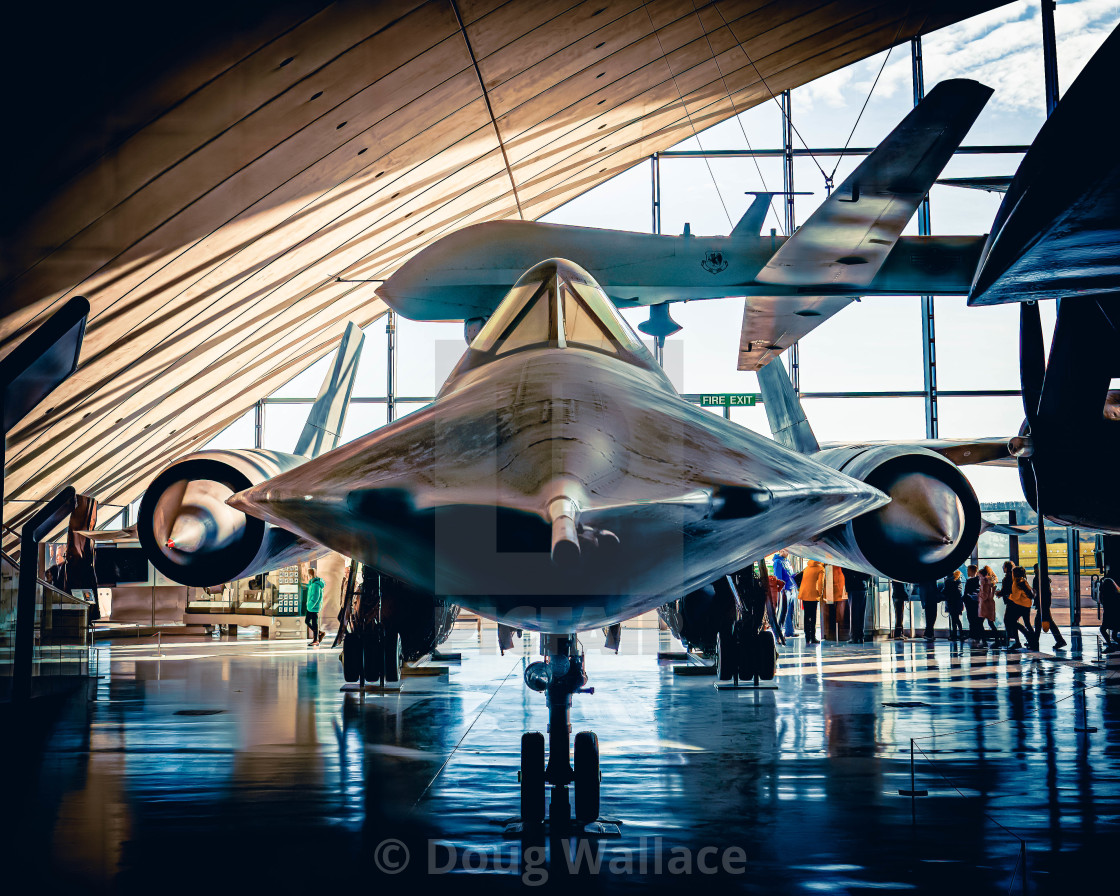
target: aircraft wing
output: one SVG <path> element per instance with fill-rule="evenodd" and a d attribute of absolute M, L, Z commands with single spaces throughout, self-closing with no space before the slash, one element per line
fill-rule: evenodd
<path fill-rule="evenodd" d="M 758 371 L 794 343 L 855 300 L 856 296 L 748 296 L 745 300 L 737 369 L 743 371 Z"/>
<path fill-rule="evenodd" d="M 928 449 L 938 453 L 959 466 L 974 464 L 982 464 L 990 466 L 1017 467 L 1017 458 L 1010 454 L 1008 447 L 1010 439 L 1006 437 L 989 437 L 970 440 L 936 439 L 922 440 L 906 440 L 904 444 Z M 864 447 L 899 444 L 899 441 L 870 441 L 857 443 L 843 442 L 821 444 L 822 449 L 856 445 Z"/>
<path fill-rule="evenodd" d="M 139 541 L 137 526 L 126 527 L 128 528 L 109 530 L 79 530 L 77 534 L 100 543 L 130 542 Z"/>
<path fill-rule="evenodd" d="M 792 286 L 862 289 L 870 286 L 915 211 L 981 111 L 993 91 L 975 80 L 957 79 L 938 83 L 927 96 L 811 215 L 807 222 L 780 247 L 755 278 L 761 283 Z"/>
<path fill-rule="evenodd" d="M 986 177 L 971 177 L 943 178 L 939 179 L 935 182 L 940 185 L 991 192 L 1006 193 L 1012 181 L 1011 176 L 990 176 Z"/>

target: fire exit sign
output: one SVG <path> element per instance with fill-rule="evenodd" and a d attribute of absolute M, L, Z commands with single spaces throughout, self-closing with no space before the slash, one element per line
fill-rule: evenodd
<path fill-rule="evenodd" d="M 738 394 L 704 394 L 700 396 L 700 406 L 705 407 L 746 407 L 755 406 L 760 396 L 755 393 L 740 393 Z"/>

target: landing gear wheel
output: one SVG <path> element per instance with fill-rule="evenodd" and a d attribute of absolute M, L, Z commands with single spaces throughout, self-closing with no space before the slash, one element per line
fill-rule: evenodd
<path fill-rule="evenodd" d="M 741 681 L 752 681 L 758 670 L 758 661 L 756 654 L 753 633 L 746 630 L 741 621 L 735 628 L 734 648 L 737 660 L 738 676 Z"/>
<path fill-rule="evenodd" d="M 403 662 L 403 655 L 402 642 L 399 633 L 387 629 L 382 634 L 384 679 L 385 683 L 395 683 L 400 681 Z"/>
<path fill-rule="evenodd" d="M 722 681 L 733 681 L 738 664 L 734 638 L 730 629 L 717 633 L 717 654 L 717 680 Z"/>
<path fill-rule="evenodd" d="M 599 760 L 599 748 L 596 734 L 592 732 L 580 732 L 575 737 L 574 752 L 575 819 L 582 823 L 589 823 L 598 819 L 600 808 L 600 790 L 601 778 Z"/>
<path fill-rule="evenodd" d="M 343 640 L 342 659 L 345 681 L 349 683 L 357 682 L 361 678 L 363 658 L 361 636 L 355 632 L 347 632 Z"/>
<path fill-rule="evenodd" d="M 370 627 L 363 633 L 362 644 L 362 666 L 364 679 L 368 682 L 376 682 L 381 680 L 381 631 L 375 627 Z"/>
<path fill-rule="evenodd" d="M 539 732 L 524 733 L 521 742 L 521 761 L 520 780 L 521 802 L 521 818 L 523 825 L 538 825 L 544 822 L 545 814 L 546 789 L 545 782 L 545 736 Z"/>
<path fill-rule="evenodd" d="M 757 633 L 755 637 L 754 654 L 758 678 L 763 681 L 769 681 L 775 679 L 777 668 L 777 653 L 774 633 L 769 630 L 765 630 Z"/>

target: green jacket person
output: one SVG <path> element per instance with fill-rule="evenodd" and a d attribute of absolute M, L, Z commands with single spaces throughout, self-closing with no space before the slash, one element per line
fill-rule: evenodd
<path fill-rule="evenodd" d="M 322 639 L 323 635 L 318 626 L 318 614 L 322 606 L 325 583 L 318 575 L 315 568 L 311 568 L 306 594 L 306 611 L 305 622 L 311 633 L 311 646 L 317 646 Z"/>

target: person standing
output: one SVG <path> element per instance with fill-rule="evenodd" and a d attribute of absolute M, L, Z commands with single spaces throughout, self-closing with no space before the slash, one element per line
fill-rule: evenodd
<path fill-rule="evenodd" d="M 1034 594 L 1027 580 L 1025 568 L 1015 565 L 1012 570 L 1012 584 L 1005 611 L 1005 624 L 1009 639 L 1008 650 L 1020 650 L 1019 634 L 1023 635 L 1027 642 L 1028 646 L 1032 646 L 1034 633 L 1030 626 L 1030 608 L 1034 600 Z"/>
<path fill-rule="evenodd" d="M 845 612 L 847 601 L 844 574 L 842 568 L 829 564 L 825 564 L 825 590 L 823 598 L 823 607 L 821 615 L 821 629 L 822 637 L 826 640 L 840 641 L 840 630 L 845 621 Z"/>
<path fill-rule="evenodd" d="M 894 623 L 893 638 L 898 639 L 904 638 L 904 610 L 910 599 L 910 594 L 906 583 L 896 580 L 891 580 L 891 591 L 894 613 Z"/>
<path fill-rule="evenodd" d="M 996 641 L 997 628 L 995 624 L 996 612 L 995 598 L 997 577 L 991 567 L 987 565 L 980 570 L 979 580 L 978 607 L 978 633 L 981 639 L 994 645 Z M 988 626 L 988 632 L 984 628 L 984 621 Z"/>
<path fill-rule="evenodd" d="M 781 582 L 782 594 L 780 610 L 779 626 L 786 638 L 795 637 L 793 596 L 797 587 L 790 567 L 789 552 L 785 549 L 780 549 L 774 557 L 772 566 L 774 576 Z"/>
<path fill-rule="evenodd" d="M 310 646 L 318 646 L 323 636 L 318 623 L 318 615 L 322 606 L 325 583 L 317 574 L 316 568 L 312 567 L 309 572 L 310 578 L 307 584 L 305 608 L 305 622 L 311 634 Z"/>
<path fill-rule="evenodd" d="M 939 603 L 941 598 L 937 581 L 933 579 L 927 579 L 917 583 L 918 596 L 922 603 L 925 625 L 923 637 L 928 641 L 935 641 L 935 628 Z"/>
<path fill-rule="evenodd" d="M 1100 632 L 1105 644 L 1105 651 L 1111 651 L 1120 645 L 1120 592 L 1115 581 L 1110 577 L 1106 576 L 1100 580 L 1098 588 L 1098 597 L 1102 614 Z"/>
<path fill-rule="evenodd" d="M 977 565 L 968 565 L 968 578 L 965 584 L 963 599 L 968 628 L 968 636 L 972 647 L 978 646 L 982 636 L 982 625 L 979 615 L 979 603 L 980 581 L 979 569 Z"/>
<path fill-rule="evenodd" d="M 850 600 L 849 643 L 856 644 L 865 643 L 865 630 L 864 626 L 866 611 L 871 585 L 871 577 L 863 572 L 848 569 L 844 571 L 844 578 Z"/>
<path fill-rule="evenodd" d="M 805 636 L 807 644 L 820 644 L 816 631 L 818 607 L 824 595 L 825 583 L 825 567 L 818 561 L 813 560 L 808 562 L 803 572 L 799 592 L 799 597 L 802 603 Z"/>
<path fill-rule="evenodd" d="M 964 638 L 961 620 L 961 614 L 964 609 L 964 603 L 962 591 L 961 573 L 959 569 L 955 569 L 945 580 L 940 590 L 946 605 L 946 611 L 949 622 L 949 641 L 959 640 L 963 642 Z"/>
<path fill-rule="evenodd" d="M 1066 647 L 1067 643 L 1051 614 L 1052 580 L 1047 575 L 1046 584 L 1046 605 L 1044 609 L 1042 591 L 1039 586 L 1039 564 L 1034 564 L 1032 586 L 1038 606 L 1036 621 L 1039 631 L 1048 630 L 1053 634 L 1055 641 L 1055 649 L 1060 649 Z"/>

